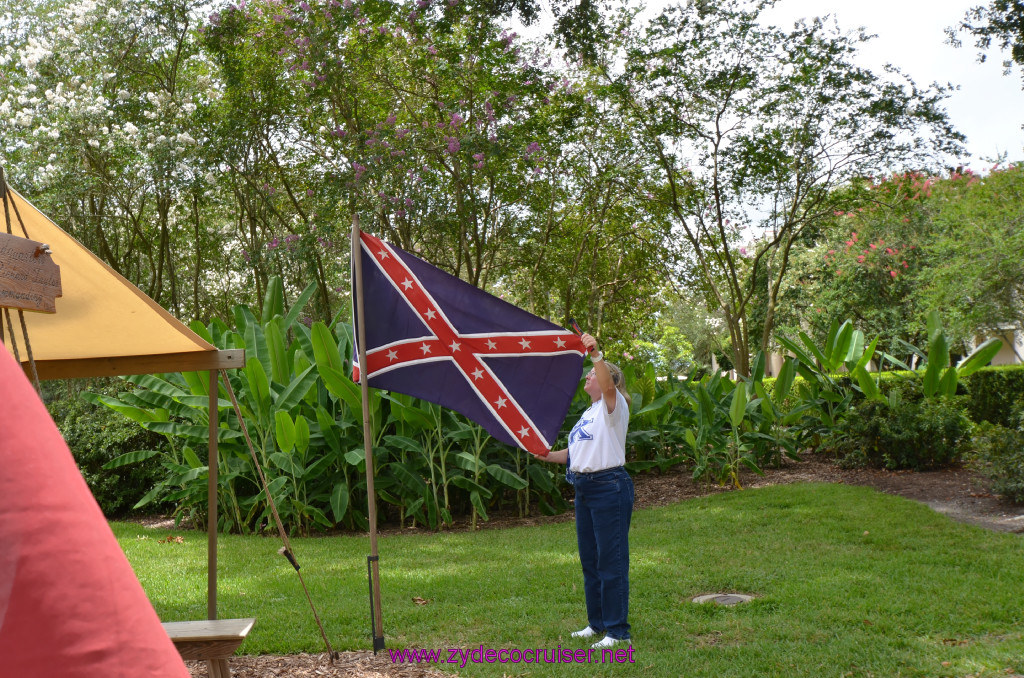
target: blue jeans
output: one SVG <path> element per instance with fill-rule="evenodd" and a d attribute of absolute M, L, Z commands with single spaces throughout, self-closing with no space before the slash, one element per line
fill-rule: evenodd
<path fill-rule="evenodd" d="M 617 639 L 630 639 L 630 626 L 628 622 L 629 571 L 629 556 L 628 535 L 634 501 L 634 484 L 624 468 L 618 467 L 591 474 L 574 473 L 576 526 L 579 552 L 584 578 L 584 588 L 589 627 Z"/>

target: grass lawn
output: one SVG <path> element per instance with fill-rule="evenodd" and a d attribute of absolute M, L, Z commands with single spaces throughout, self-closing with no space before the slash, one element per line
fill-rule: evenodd
<path fill-rule="evenodd" d="M 636 664 L 497 664 L 437 665 L 465 676 L 540 675 L 563 676 L 635 675 L 640 668 L 649 676 L 880 676 L 1004 676 L 1024 672 L 1024 542 L 1021 537 L 955 523 L 917 503 L 857 486 L 801 484 L 725 493 L 635 513 L 631 539 L 631 610 Z M 586 625 L 573 523 L 466 533 L 393 536 L 380 539 L 384 630 L 388 648 L 585 648 L 589 644 L 569 638 L 569 632 Z M 280 545 L 274 538 L 222 536 L 219 554 L 220 617 L 257 617 L 257 624 L 240 652 L 252 654 L 318 652 L 324 649 L 293 569 L 276 552 Z M 370 542 L 365 536 L 293 539 L 302 570 L 335 649 L 370 649 L 366 563 Z M 205 618 L 205 534 L 174 531 L 185 543 L 158 541 L 169 533 L 118 522 L 112 527 L 163 621 Z M 733 607 L 692 604 L 691 597 L 710 592 L 739 592 L 757 596 L 753 602 Z"/>

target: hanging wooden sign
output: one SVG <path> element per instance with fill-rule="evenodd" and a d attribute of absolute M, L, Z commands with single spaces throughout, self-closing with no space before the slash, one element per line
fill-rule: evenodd
<path fill-rule="evenodd" d="M 56 313 L 55 298 L 62 296 L 60 269 L 52 260 L 47 246 L 42 243 L 9 234 L 0 233 L 0 306 L 47 313 Z"/>

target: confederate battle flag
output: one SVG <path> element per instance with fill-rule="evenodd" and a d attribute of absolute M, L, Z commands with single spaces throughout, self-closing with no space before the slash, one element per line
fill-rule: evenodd
<path fill-rule="evenodd" d="M 361 245 L 368 386 L 407 394 L 456 410 L 480 425 L 499 441 L 544 455 L 554 443 L 580 380 L 585 348 L 577 335 L 487 293 L 371 235 L 360 232 Z M 356 362 L 353 380 L 360 380 Z"/>

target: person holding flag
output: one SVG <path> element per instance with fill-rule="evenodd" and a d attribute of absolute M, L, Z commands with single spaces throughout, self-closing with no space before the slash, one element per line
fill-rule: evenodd
<path fill-rule="evenodd" d="M 501 300 L 358 228 L 354 220 L 352 234 L 353 298 L 356 302 L 353 380 L 363 385 L 403 393 L 457 411 L 481 426 L 495 439 L 541 458 L 568 465 L 567 478 L 576 485 L 576 514 L 589 626 L 573 636 L 587 638 L 604 631 L 607 636 L 592 647 L 605 649 L 629 640 L 628 607 L 628 532 L 634 497 L 633 482 L 623 468 L 629 404 L 622 371 L 603 361 L 595 337 L 583 333 L 573 321 L 573 332 Z M 585 386 L 594 403 L 574 427 L 567 450 L 551 451 L 578 387 L 579 375 L 588 352 L 594 365 Z M 374 642 L 384 641 L 380 628 L 379 597 L 371 576 Z M 377 562 L 375 513 L 370 508 L 371 562 Z M 341 379 L 328 368 L 321 368 L 321 375 Z M 364 411 L 364 430 L 370 430 L 369 414 Z M 368 490 L 368 509 L 374 505 L 373 492 Z M 368 468 L 373 456 L 366 442 Z"/>
<path fill-rule="evenodd" d="M 634 502 L 634 484 L 625 469 L 625 442 L 628 425 L 630 400 L 622 371 L 615 365 L 605 361 L 594 337 L 585 333 L 580 336 L 594 367 L 587 375 L 584 389 L 593 402 L 572 429 L 566 449 L 550 451 L 546 456 L 533 452 L 535 458 L 567 465 L 566 479 L 575 487 L 575 508 L 578 546 L 583 574 L 588 626 L 572 633 L 574 638 L 588 638 L 604 633 L 604 637 L 591 646 L 596 649 L 610 648 L 620 643 L 631 645 L 628 617 L 629 576 L 628 534 Z"/>

